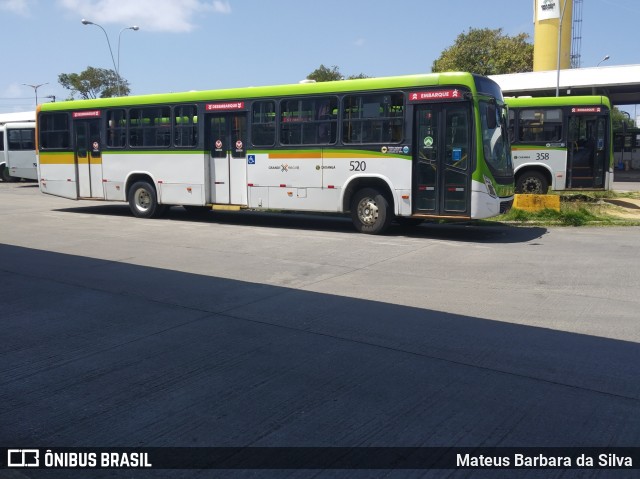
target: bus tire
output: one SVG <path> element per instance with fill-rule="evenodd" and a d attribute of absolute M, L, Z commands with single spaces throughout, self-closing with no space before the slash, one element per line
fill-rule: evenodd
<path fill-rule="evenodd" d="M 11 183 L 20 181 L 20 178 L 14 177 L 9 174 L 9 168 L 5 166 L 1 166 L 2 169 L 0 173 L 0 176 L 4 182 Z"/>
<path fill-rule="evenodd" d="M 519 175 L 516 184 L 516 193 L 521 194 L 547 194 L 549 186 L 548 181 L 544 175 L 537 171 L 526 171 Z"/>
<path fill-rule="evenodd" d="M 360 190 L 354 195 L 351 205 L 351 212 L 352 220 L 357 231 L 368 234 L 378 234 L 382 233 L 387 229 L 393 218 L 393 216 L 389 202 L 383 193 L 373 188 L 365 188 Z"/>
<path fill-rule="evenodd" d="M 159 205 L 155 188 L 152 185 L 145 181 L 138 181 L 131 186 L 128 193 L 128 202 L 133 215 L 139 218 L 152 218 L 160 216 L 166 209 L 163 205 Z"/>

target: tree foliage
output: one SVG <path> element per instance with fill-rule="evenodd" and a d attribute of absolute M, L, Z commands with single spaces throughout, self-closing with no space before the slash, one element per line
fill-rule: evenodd
<path fill-rule="evenodd" d="M 342 74 L 337 66 L 327 67 L 325 65 L 321 64 L 318 68 L 308 75 L 307 74 L 307 79 L 314 80 L 317 82 L 336 81 L 345 79 L 344 75 Z M 347 79 L 353 79 L 366 78 L 369 76 L 362 74 L 348 76 Z"/>
<path fill-rule="evenodd" d="M 630 118 L 627 113 L 624 113 L 616 107 L 614 106 L 611 111 L 612 126 L 614 131 L 622 131 L 625 124 L 627 128 L 635 128 L 635 121 Z"/>
<path fill-rule="evenodd" d="M 460 34 L 453 45 L 442 52 L 439 58 L 434 61 L 432 67 L 432 72 L 457 71 L 465 71 L 485 75 L 490 75 L 527 72 L 533 70 L 533 45 L 527 41 L 529 37 L 525 32 L 512 37 L 503 34 L 501 29 L 476 29 L 470 28 L 468 32 Z"/>
<path fill-rule="evenodd" d="M 130 92 L 129 83 L 120 76 L 120 91 L 118 91 L 118 77 L 115 71 L 106 69 L 96 68 L 90 66 L 80 74 L 74 73 L 63 73 L 58 76 L 58 82 L 66 89 L 70 90 L 70 99 L 74 99 L 77 94 L 82 99 L 90 99 L 111 97 L 118 96 L 127 96 Z"/>

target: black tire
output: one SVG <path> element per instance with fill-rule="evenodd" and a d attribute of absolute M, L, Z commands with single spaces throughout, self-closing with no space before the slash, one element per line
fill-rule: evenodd
<path fill-rule="evenodd" d="M 373 188 L 364 188 L 356 193 L 353 198 L 351 204 L 351 216 L 355 227 L 359 232 L 369 234 L 378 234 L 382 233 L 387 229 L 393 218 L 393 216 L 389 202 L 383 193 Z"/>
<path fill-rule="evenodd" d="M 139 218 L 152 218 L 161 216 L 166 210 L 166 206 L 158 204 L 157 196 L 155 188 L 152 185 L 145 181 L 140 181 L 133 184 L 129 190 L 128 195 L 128 202 L 133 215 Z"/>
<path fill-rule="evenodd" d="M 5 166 L 1 166 L 0 176 L 4 182 L 6 182 L 11 183 L 20 181 L 20 178 L 14 177 L 9 174 L 9 168 Z"/>
<path fill-rule="evenodd" d="M 547 194 L 549 186 L 548 180 L 546 178 L 543 174 L 537 171 L 526 171 L 519 175 L 516 184 L 516 193 L 521 194 Z"/>

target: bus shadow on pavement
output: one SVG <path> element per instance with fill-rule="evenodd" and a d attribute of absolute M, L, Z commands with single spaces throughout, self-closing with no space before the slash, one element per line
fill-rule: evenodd
<path fill-rule="evenodd" d="M 253 211 L 247 210 L 237 212 L 221 211 L 207 211 L 193 212 L 178 206 L 170 208 L 168 212 L 160 218 L 152 221 L 163 220 L 259 227 L 279 229 L 292 229 L 310 231 L 322 231 L 358 234 L 349 217 L 335 214 L 321 214 Z M 407 226 L 393 223 L 383 236 L 403 236 L 415 238 L 438 239 L 460 242 L 489 243 L 525 243 L 542 237 L 548 232 L 545 227 L 531 226 L 513 226 L 496 223 L 453 222 L 449 223 L 430 222 L 426 221 L 419 226 Z M 69 213 L 129 217 L 133 218 L 129 206 L 122 204 L 100 205 L 58 209 L 54 211 Z"/>
<path fill-rule="evenodd" d="M 17 447 L 216 446 L 621 446 L 638 444 L 640 425 L 640 347 L 637 343 L 501 322 L 431 310 L 58 253 L 0 245 L 3 264 L 0 276 L 5 287 L 0 355 L 3 372 L 0 391 L 0 442 Z"/>

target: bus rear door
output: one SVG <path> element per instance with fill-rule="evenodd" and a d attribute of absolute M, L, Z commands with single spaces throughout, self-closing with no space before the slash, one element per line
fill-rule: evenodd
<path fill-rule="evenodd" d="M 99 198 L 104 199 L 104 195 L 102 169 L 102 156 L 101 151 L 102 145 L 100 137 L 100 119 L 83 119 L 74 119 L 74 150 L 77 178 L 78 198 Z"/>
<path fill-rule="evenodd" d="M 218 113 L 207 115 L 207 142 L 210 154 L 210 179 L 211 203 L 218 204 L 230 204 L 237 205 L 246 204 L 247 192 L 246 167 L 247 119 L 246 112 L 231 112 L 229 113 Z"/>

